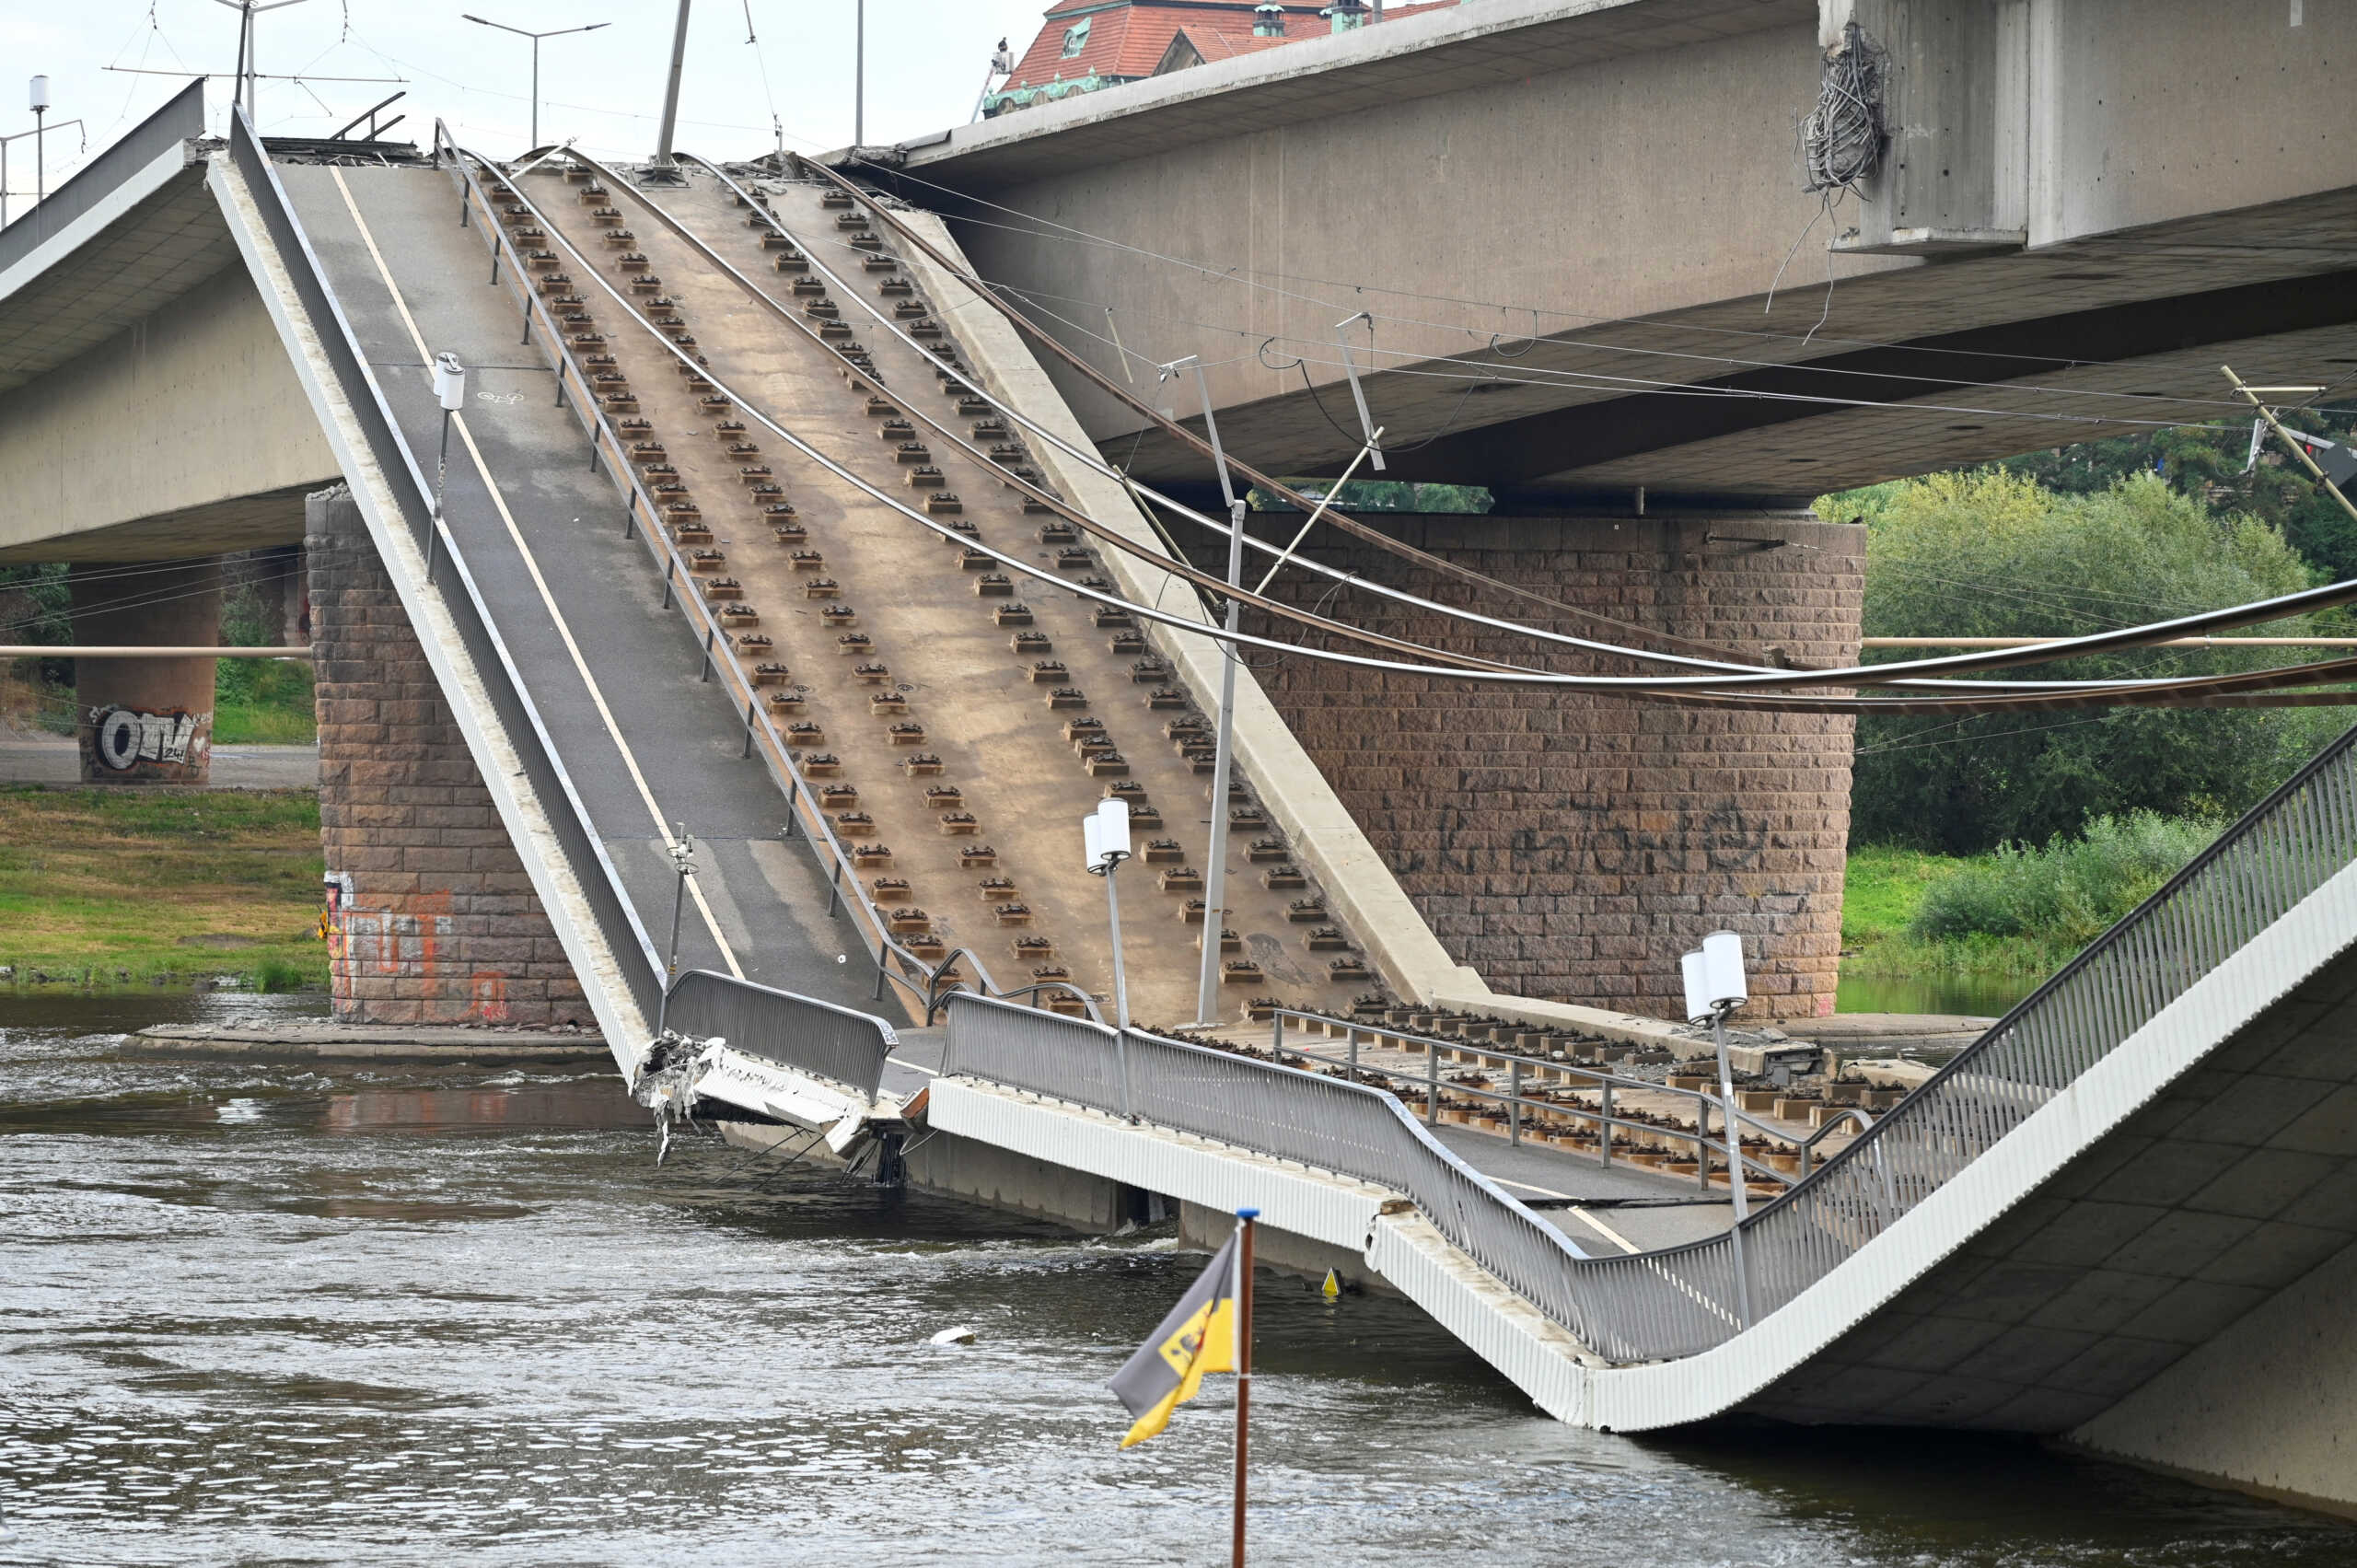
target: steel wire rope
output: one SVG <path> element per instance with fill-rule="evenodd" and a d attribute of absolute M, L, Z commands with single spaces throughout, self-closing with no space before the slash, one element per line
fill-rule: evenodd
<path fill-rule="evenodd" d="M 1051 354 L 1066 362 L 1099 387 L 1202 455 L 1211 456 L 1209 445 L 1105 377 L 1025 316 L 996 296 L 990 286 L 939 252 L 931 243 L 912 231 L 877 199 L 830 168 L 805 161 L 827 183 L 831 183 L 864 203 L 890 226 L 1005 316 L 1009 321 Z M 1510 594 L 1567 611 L 1579 618 L 1613 626 L 1673 646 L 1687 645 L 1684 640 L 1562 605 L 1516 586 L 1466 569 L 1406 546 L 1336 510 L 1336 525 L 1389 552 L 1456 577 L 1499 587 Z M 1233 467 L 1306 510 L 1311 504 L 1299 494 L 1243 463 L 1231 460 Z M 1685 662 L 1641 653 L 1638 656 L 1655 662 Z M 1722 651 L 1703 646 L 1702 652 L 1714 656 Z"/>
<path fill-rule="evenodd" d="M 218 587 L 185 590 L 109 601 L 105 604 L 87 607 L 85 613 L 111 612 L 123 610 L 145 609 L 225 591 Z M 61 618 L 71 618 L 76 611 L 70 607 L 63 610 L 41 610 L 15 621 L 0 622 L 0 631 L 13 631 Z M 291 566 L 284 571 L 250 579 L 254 581 L 276 581 L 294 576 L 296 569 Z M 1 590 L 19 586 L 0 584 Z"/>
<path fill-rule="evenodd" d="M 1543 316 L 1596 324 L 1678 332 L 1705 332 L 1810 345 L 1818 344 L 1986 359 L 2008 359 L 2065 368 L 2118 366 L 2128 362 L 1944 347 L 1887 341 L 1751 331 L 1617 318 L 1391 288 L 1386 285 L 1271 272 L 1264 275 L 1352 291 L 1353 300 L 1334 299 L 1282 288 L 1239 273 L 1139 247 L 965 193 L 869 159 L 854 157 L 850 160 L 935 189 L 961 202 L 973 203 L 1065 232 L 1057 234 L 961 215 L 958 222 L 1043 238 L 1062 239 L 1116 249 L 1196 273 L 1214 281 L 1235 282 L 1305 304 L 1342 308 L 1364 303 L 1354 296 L 1368 293 L 1455 304 L 1477 309 L 1530 313 L 1536 326 Z M 1608 352 L 1692 359 L 1735 366 L 1765 369 L 1805 369 L 1822 374 L 1884 375 L 1785 360 L 1751 360 L 1732 356 L 1550 337 L 1549 342 Z M 2094 395 L 2228 408 L 2242 407 L 2232 399 L 2121 392 L 2082 392 L 2068 389 L 2045 389 L 2061 396 Z M 1431 321 L 1387 312 L 1369 311 L 1370 315 L 1394 323 L 1468 335 L 1485 342 L 1497 335 L 1458 323 Z M 1957 383 L 1947 377 L 1926 377 L 1919 378 L 1953 384 L 2014 387 L 2016 383 Z M 1102 302 L 1065 296 L 1076 304 L 1098 305 Z"/>
<path fill-rule="evenodd" d="M 980 282 L 944 256 L 925 238 L 911 230 L 873 198 L 822 166 L 812 165 L 824 178 L 825 182 L 831 183 L 852 194 L 856 199 L 864 201 L 885 218 L 887 223 L 953 276 L 975 290 L 979 297 L 993 304 L 1015 324 L 1028 331 L 1035 337 L 1079 368 L 1109 392 L 1144 412 L 1156 423 L 1193 444 L 1198 449 L 1209 453 L 1208 444 L 1196 437 L 1120 388 L 1114 386 L 1093 367 L 1077 359 L 1024 319 L 1021 312 L 1014 310 L 1002 301 L 997 301 Z M 2075 640 L 2069 643 L 2064 652 L 2049 655 L 2047 648 L 2040 648 L 2031 658 L 1991 660 L 1980 656 L 1952 656 L 1944 659 L 1909 661 L 1913 668 L 1946 669 L 1968 668 L 2003 668 L 2015 663 L 2043 663 L 2048 656 L 2071 656 L 2072 651 L 2105 651 L 2111 646 L 2134 646 L 2142 633 L 2152 629 L 2139 628 L 2137 635 L 2116 633 Z M 1306 499 L 1245 465 L 1231 459 L 1231 466 L 1306 509 L 1310 505 Z M 1063 449 L 1073 451 L 1071 444 L 1023 417 L 1020 413 L 994 401 L 994 405 L 1007 412 L 1028 428 L 1038 431 Z M 2340 602 L 2351 597 L 2357 597 L 2357 583 L 2335 586 L 2326 591 L 2328 598 L 2317 599 L 2316 603 Z M 1893 665 L 1886 664 L 1864 668 L 1880 674 L 1880 679 L 1868 679 L 1864 684 L 1899 684 L 1889 679 L 1889 674 L 1880 672 L 1898 672 L 1909 668 L 1910 665 Z M 2213 619 L 2211 615 L 2165 624 L 2178 629 L 2174 634 L 2180 634 L 2186 626 L 2202 623 L 2223 625 L 2237 623 L 2231 619 Z M 1203 524 L 1224 533 L 1225 529 L 1175 502 L 1168 502 L 1167 497 L 1158 497 L 1183 514 L 1194 517 Z M 735 189 L 734 181 L 706 160 L 696 158 L 698 162 Z M 1655 655 L 1639 656 L 1659 662 L 1691 664 L 1697 661 L 1674 658 Z M 1516 627 L 1510 623 L 1488 621 L 1488 618 L 1471 617 L 1490 623 L 1534 635 L 1528 628 Z M 903 334 L 899 334 L 897 326 L 888 321 L 884 323 L 930 359 L 932 355 Z M 1076 457 L 1101 468 L 1101 459 L 1095 455 L 1074 452 Z M 1460 571 L 1453 575 L 1485 582 L 1496 581 L 1477 574 L 1467 574 Z M 1373 530 L 1364 531 L 1374 534 L 1377 542 L 1389 542 L 1387 537 Z M 1461 613 L 1442 606 L 1431 606 L 1446 614 Z M 1613 653 L 1627 656 L 1631 650 L 1613 649 Z M 2280 614 L 2259 617 L 2260 620 L 2282 618 Z M 1719 669 L 1728 668 L 1724 664 L 1713 661 Z M 2270 605 L 2290 601 L 2271 600 L 2266 602 Z M 1558 641 L 1578 642 L 1578 639 L 1564 639 L 1558 637 Z M 1405 551 L 1408 547 L 1395 545 L 1395 549 Z M 1364 530 L 1364 524 L 1360 524 L 1357 528 Z M 1747 685 L 1753 682 L 1747 680 L 1739 683 Z M 1329 516 L 1339 516 L 1329 511 Z M 1541 598 L 1538 602 L 1550 603 Z"/>
<path fill-rule="evenodd" d="M 2074 683 L 2058 691 L 1944 700 L 1890 699 L 1821 699 L 1788 693 L 1763 703 L 1757 691 L 1818 685 L 1853 685 L 1857 676 L 1883 676 L 1884 670 L 1752 671 L 1737 675 L 1655 679 L 1563 675 L 1475 661 L 1480 668 L 1438 668 L 1366 656 L 1291 647 L 1256 636 L 1191 621 L 1086 586 L 1047 575 L 1033 564 L 966 537 L 866 482 L 784 428 L 659 331 L 498 168 L 494 161 L 464 148 L 453 148 L 493 172 L 504 185 L 647 337 L 681 365 L 693 366 L 723 393 L 791 447 L 865 494 L 942 538 L 954 540 L 1031 579 L 1221 644 L 1282 652 L 1395 673 L 1638 696 L 1713 707 L 1771 707 L 1823 712 L 1925 712 L 2176 703 L 2248 692 L 2244 701 L 2266 701 L 2278 695 L 2264 689 L 2347 680 L 2357 671 L 2357 657 L 2224 677 L 2201 677 L 2175 680 Z M 2268 607 L 2316 598 L 2357 597 L 2357 583 L 2330 586 L 2268 602 Z M 1234 588 L 1237 598 L 1289 619 L 1305 620 L 1303 613 Z M 1985 662 L 1988 656 L 1969 655 L 1922 663 L 1948 667 Z M 1360 629 L 1325 623 L 1353 638 L 1395 643 Z M 2119 633 L 2083 641 L 2117 641 Z M 1709 690 L 1713 685 L 1745 690 Z"/>
<path fill-rule="evenodd" d="M 2212 412 L 2235 407 L 2221 401 L 2097 389 L 2057 388 L 2026 383 L 1863 370 L 1813 365 L 1804 361 L 1745 361 L 1618 345 L 1550 340 L 1599 352 L 1661 358 L 1681 357 L 1761 370 L 1853 377 L 1878 381 L 1918 381 L 1934 387 L 2073 399 L 2105 399 L 2151 404 L 2180 403 Z M 1751 389 L 1715 387 L 1703 383 L 1617 375 L 1606 371 L 1529 366 L 1511 377 L 1487 377 L 1509 384 L 1562 389 L 1593 385 L 1600 390 L 1630 386 L 1665 393 L 1741 399 L 1817 401 L 1861 409 L 1947 411 L 1946 406 L 1911 401 L 1840 398 L 1830 394 L 1781 393 Z M 1997 417 L 2145 425 L 2162 428 L 2191 427 L 2237 429 L 2242 422 L 2206 426 L 2200 418 L 2146 419 L 2117 416 L 1966 408 L 1952 410 Z M 1302 343 L 1318 349 L 1329 346 L 1322 341 L 1281 332 L 1276 334 L 1132 307 L 1139 315 L 1163 319 L 1192 330 L 1271 343 Z M 1385 357 L 1403 362 L 1384 373 L 1450 377 L 1450 373 L 1434 366 L 1457 364 L 1485 369 L 1480 361 L 1442 354 L 1382 351 Z M 1103 308 L 1102 302 L 992 279 L 992 286 L 1032 300 L 1048 299 Z M 1109 338 L 1040 305 L 1038 308 L 1098 343 L 1120 348 Z M 1312 362 L 1339 368 L 1340 360 L 1321 358 Z M 1478 341 L 1496 336 L 1468 331 Z M 1225 364 L 1247 357 L 1239 354 Z"/>
<path fill-rule="evenodd" d="M 1109 477 L 1117 477 L 1137 495 L 1149 495 L 1223 536 L 1229 531 L 1226 527 L 1155 492 L 1140 486 L 1124 471 L 1112 470 L 1095 453 L 1064 441 L 1059 435 L 1029 419 L 1021 411 L 979 388 L 975 389 L 994 409 Z M 864 309 L 896 338 L 945 374 L 955 374 L 970 383 L 972 377 L 960 367 L 950 366 L 930 349 L 914 340 L 900 325 L 826 266 L 822 260 L 816 262 L 827 281 L 858 301 Z M 1564 643 L 1595 652 L 1623 656 L 1628 650 L 1562 637 L 1508 622 L 1496 621 L 1488 618 L 1469 616 L 1467 612 L 1384 588 L 1350 574 L 1350 577 L 1375 591 L 1403 599 L 1447 616 L 1475 620 L 1490 627 Z M 693 241 L 727 271 L 740 285 L 776 314 L 789 320 L 794 319 L 780 304 L 744 276 L 742 273 L 720 259 L 699 238 Z M 751 208 L 757 205 L 753 198 L 723 169 L 694 155 L 683 152 L 680 156 L 700 165 L 722 182 L 742 203 Z M 979 461 L 981 456 L 968 443 L 919 411 L 913 411 L 917 419 Z M 656 213 L 663 222 L 687 237 L 690 233 L 680 220 L 658 208 Z M 1277 547 L 1251 538 L 1248 533 L 1246 541 L 1270 554 L 1281 553 Z M 1066 511 L 1074 521 L 1096 531 L 1094 521 L 1076 512 Z M 598 165 L 599 172 L 620 184 L 628 183 L 613 171 Z M 1933 687 L 1941 683 L 1899 681 L 1892 685 Z M 1317 569 L 1340 580 L 1344 575 L 1318 565 Z M 1060 501 L 1042 493 L 1036 493 L 1063 509 Z M 868 253 L 853 247 L 842 246 L 864 257 Z M 1720 664 L 1714 668 L 1755 668 Z M 807 238 L 803 239 L 806 254 L 811 250 Z M 1032 486 L 1023 485 L 1027 493 L 1035 493 Z M 2043 683 L 2021 683 L 2034 687 Z M 1120 548 L 1131 549 L 1125 542 Z"/>

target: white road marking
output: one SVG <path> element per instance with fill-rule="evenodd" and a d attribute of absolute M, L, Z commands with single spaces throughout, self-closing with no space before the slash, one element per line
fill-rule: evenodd
<path fill-rule="evenodd" d="M 598 712 L 653 820 L 658 837 L 669 843 L 672 832 L 575 640 L 470 432 L 464 414 L 453 414 L 452 421 L 490 495 Z M 430 376 L 434 358 L 340 170 L 331 167 L 330 170 L 357 230 L 416 350 L 424 374 Z M 746 976 L 699 885 L 690 877 L 687 889 L 732 975 L 740 980 Z"/>

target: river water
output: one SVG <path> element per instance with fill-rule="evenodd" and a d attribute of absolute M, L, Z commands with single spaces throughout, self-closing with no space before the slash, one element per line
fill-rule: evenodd
<path fill-rule="evenodd" d="M 111 1033 L 157 1018 L 305 1006 L 282 998 L 11 1000 L 0 993 L 0 1563 L 672 1563 L 1211 1562 L 1225 1561 L 1229 1410 L 1224 1386 L 1181 1412 L 1170 1434 L 1126 1455 L 1114 1447 L 1126 1421 L 1101 1385 L 1201 1265 L 1160 1237 L 1090 1241 L 947 1202 L 882 1193 L 691 1139 L 657 1169 L 650 1132 L 609 1075 L 563 1070 L 347 1069 L 122 1056 Z M 2357 1528 L 2020 1445 L 1903 1434 L 1835 1436 L 1751 1429 L 1640 1441 L 1560 1426 L 1406 1307 L 1365 1297 L 1328 1306 L 1293 1281 L 1264 1282 L 1255 1404 L 1257 1562 L 1295 1563 L 1521 1563 L 1620 1568 L 1701 1564 L 2316 1568 L 2357 1562 Z M 969 1347 L 928 1345 L 935 1330 L 963 1323 L 980 1333 Z"/>

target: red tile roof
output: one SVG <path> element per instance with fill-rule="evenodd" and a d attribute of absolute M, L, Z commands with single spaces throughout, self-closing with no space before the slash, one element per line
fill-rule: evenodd
<path fill-rule="evenodd" d="M 1125 80 L 1151 75 L 1182 29 L 1207 63 L 1329 34 L 1328 22 L 1318 15 L 1323 0 L 1290 0 L 1286 6 L 1286 37 L 1264 39 L 1254 37 L 1254 0 L 1058 0 L 1046 13 L 1046 23 L 998 92 L 1088 77 Z M 1387 5 L 1386 22 L 1457 4 L 1459 0 L 1428 0 L 1424 4 Z M 1068 30 L 1085 22 L 1088 29 L 1081 48 L 1069 58 L 1063 54 Z"/>

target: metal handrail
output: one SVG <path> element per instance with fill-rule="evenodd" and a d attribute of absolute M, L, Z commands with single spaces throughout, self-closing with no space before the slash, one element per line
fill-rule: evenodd
<path fill-rule="evenodd" d="M 1723 1129 L 1729 1111 L 1717 1095 L 1458 1041 L 1451 1042 L 1282 1006 L 1273 1010 L 1272 1051 L 1281 1063 L 1287 1054 L 1422 1086 L 1426 1089 L 1426 1125 L 1437 1125 L 1442 1091 L 1500 1101 L 1514 1110 L 1510 1142 L 1519 1144 L 1525 1109 L 1572 1117 L 1605 1127 L 1621 1127 L 1697 1146 L 1697 1186 L 1709 1189 L 1709 1158 L 1725 1154 L 1724 1132 L 1714 1140 L 1710 1128 L 1710 1110 L 1718 1109 Z M 1517 1086 L 1526 1069 L 1580 1075 L 1603 1095 L 1602 1105 L 1594 1111 L 1531 1098 L 1515 1086 L 1504 1091 L 1445 1082 L 1438 1074 L 1439 1051 L 1474 1051 L 1484 1059 L 1506 1063 Z M 1690 1133 L 1611 1115 L 1611 1093 L 1617 1088 L 1695 1100 L 1697 1127 Z M 1428 1069 L 1422 1074 L 1365 1063 L 1359 1058 L 1357 1036 L 1363 1032 L 1422 1046 Z M 1286 1044 L 1282 1022 L 1287 1018 L 1342 1027 L 1352 1034 L 1346 1055 L 1329 1055 Z M 1736 1121 L 1771 1141 L 1792 1142 L 1790 1134 L 1737 1107 L 1732 1112 Z M 1747 1171 L 1788 1186 L 1794 1178 L 1767 1165 L 1745 1150 L 1742 1156 Z M 1608 1132 L 1599 1139 L 1599 1163 L 1610 1163 L 1613 1144 Z"/>
<path fill-rule="evenodd" d="M 1586 1259 L 1575 1243 L 1432 1136 L 1392 1094 L 1360 1084 L 1134 1030 L 1126 1032 L 968 993 L 951 997 L 942 1070 L 944 1077 L 966 1076 L 1260 1152 L 1403 1194 L 1458 1250 L 1583 1341 L 1590 1331 L 1582 1303 L 1565 1285 Z"/>
<path fill-rule="evenodd" d="M 2243 819 L 2205 853 L 1916 1092 L 1744 1225 L 1741 1252 L 1732 1233 L 1686 1246 L 1620 1257 L 1588 1258 L 1552 1231 L 1541 1246 L 1523 1227 L 1536 1218 L 1484 1178 L 1474 1193 L 1429 1179 L 1437 1145 L 1392 1094 L 1340 1079 L 1132 1032 L 1128 1038 L 1132 1093 L 1116 1080 L 1107 1029 L 977 998 L 951 999 L 951 1049 L 944 1069 L 1109 1111 L 1134 1109 L 1149 1121 L 1380 1183 L 1412 1198 L 1446 1237 L 1527 1301 L 1606 1358 L 1627 1364 L 1691 1355 L 1724 1342 L 1747 1327 L 1744 1285 L 1760 1317 L 1790 1304 L 2014 1130 L 2197 981 L 2357 857 L 2357 729 L 2351 729 Z M 1352 1092 L 1380 1100 L 1412 1141 L 1371 1132 L 1364 1101 L 1337 1098 Z M 1156 1051 L 1192 1052 L 1167 1074 Z"/>
<path fill-rule="evenodd" d="M 672 1030 L 694 1038 L 723 1038 L 729 1048 L 843 1085 L 872 1103 L 880 1090 L 887 1059 L 899 1041 L 889 1024 L 872 1014 L 707 970 L 696 970 L 681 973 L 670 986 L 668 1022 Z"/>
<path fill-rule="evenodd" d="M 1750 1217 L 1743 1228 L 1754 1300 L 1763 1313 L 1786 1305 L 1998 1144 L 2214 969 L 2357 857 L 2357 728 L 2328 747 L 2149 898 L 1844 1149 Z M 1648 1319 L 1657 1291 L 1637 1286 L 1631 1260 L 1602 1260 L 1585 1267 L 1600 1295 L 1596 1318 L 1611 1330 L 1598 1348 L 1619 1359 L 1646 1359 L 1695 1353 L 1726 1339 L 1723 1327 Z M 1731 1299 L 1733 1240 L 1724 1237 L 1643 1256 L 1648 1278 L 1672 1277 L 1721 1301 Z"/>
<path fill-rule="evenodd" d="M 830 886 L 830 911 L 849 887 L 849 904 L 865 917 L 863 947 L 877 968 L 878 1000 L 887 981 L 907 992 L 931 1020 L 944 990 L 965 983 L 954 969 L 961 956 L 970 961 L 986 994 L 1031 994 L 1042 985 L 1002 993 L 981 957 L 961 948 L 932 966 L 890 937 L 887 922 L 859 882 L 852 858 L 814 801 L 817 794 L 772 726 L 759 720 L 759 691 L 746 673 L 714 610 L 692 591 L 692 576 L 615 431 L 555 321 L 532 286 L 520 252 L 501 224 L 468 159 L 496 168 L 493 161 L 456 145 L 437 120 L 435 150 L 450 153 L 450 166 L 462 183 L 462 208 L 470 198 L 481 209 L 496 254 L 507 257 L 528 309 L 544 322 L 544 349 L 556 358 L 561 399 L 567 372 L 580 388 L 574 411 L 592 435 L 593 463 L 603 454 L 608 470 L 624 491 L 632 527 L 681 591 L 674 595 L 692 624 L 702 623 L 702 658 L 746 703 L 745 732 L 748 756 L 756 746 L 788 806 L 788 835 L 798 819 Z M 582 266 L 589 263 L 525 193 L 502 174 L 502 185 Z M 1092 1017 L 1101 1016 L 1094 999 L 1068 981 L 1042 983 L 1077 995 Z M 595 160 L 580 156 L 584 167 L 620 180 Z M 923 978 L 921 985 L 903 970 Z"/>
<path fill-rule="evenodd" d="M 654 949 L 516 665 L 492 620 L 486 602 L 447 528 L 433 517 L 431 493 L 337 300 L 273 164 L 241 106 L 233 106 L 228 142 L 231 159 L 247 184 L 265 229 L 287 269 L 290 282 L 394 505 L 423 553 L 439 549 L 449 560 L 455 588 L 440 597 L 542 807 L 632 997 L 650 1028 L 661 1001 L 660 967 Z"/>

